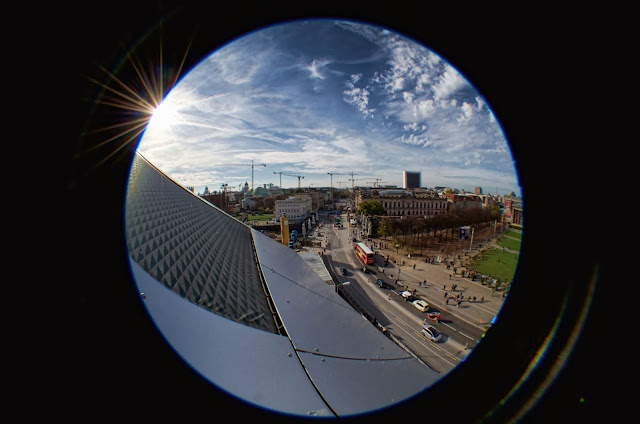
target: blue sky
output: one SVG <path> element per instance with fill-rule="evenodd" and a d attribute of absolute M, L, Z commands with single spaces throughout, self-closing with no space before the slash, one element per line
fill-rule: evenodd
<path fill-rule="evenodd" d="M 169 93 L 151 120 L 140 142 L 139 151 L 164 172 L 181 184 L 195 187 L 196 192 L 219 189 L 224 182 L 234 189 L 251 180 L 251 161 L 268 165 L 255 167 L 254 180 L 256 186 L 268 183 L 280 185 L 280 172 L 303 176 L 302 187 L 330 186 L 329 171 L 335 188 L 351 186 L 350 173 L 354 173 L 355 185 L 368 185 L 377 179 L 381 185 L 402 185 L 403 170 L 421 171 L 423 187 L 447 186 L 471 190 L 476 186 L 482 187 L 484 193 L 521 193 L 510 150 L 498 121 L 482 97 L 460 73 L 426 47 L 403 36 L 380 27 L 349 21 L 311 20 L 291 22 L 258 30 L 221 47 L 189 70 Z M 283 187 L 298 187 L 298 178 L 282 175 Z"/>

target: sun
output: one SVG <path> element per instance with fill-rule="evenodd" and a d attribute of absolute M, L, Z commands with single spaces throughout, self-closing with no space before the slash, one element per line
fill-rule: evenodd
<path fill-rule="evenodd" d="M 178 119 L 178 109 L 174 103 L 167 99 L 166 99 L 155 107 L 151 115 L 151 117 L 148 123 L 148 128 L 153 131 L 165 131 L 170 129 L 172 124 L 176 123 Z"/>

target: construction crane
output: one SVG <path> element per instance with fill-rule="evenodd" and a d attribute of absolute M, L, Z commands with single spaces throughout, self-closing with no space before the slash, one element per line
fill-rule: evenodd
<path fill-rule="evenodd" d="M 282 173 L 282 175 L 294 177 L 297 177 L 298 179 L 299 187 L 297 188 L 301 188 L 301 184 L 300 180 L 305 178 L 304 177 L 304 176 L 297 175 L 291 174 Z"/>
<path fill-rule="evenodd" d="M 382 179 L 375 178 L 373 179 L 377 180 L 375 182 L 369 181 L 367 181 L 367 183 L 372 184 L 374 184 L 374 188 L 377 188 L 379 183 L 379 182 L 386 183 L 386 182 L 380 180 Z"/>
<path fill-rule="evenodd" d="M 263 163 L 261 164 L 256 164 L 252 159 L 251 164 L 226 164 L 220 165 L 221 167 L 232 166 L 251 166 L 251 172 L 252 178 L 251 176 L 252 181 L 251 188 L 252 192 L 254 189 L 254 168 L 257 166 L 264 166 L 266 167 L 267 165 Z"/>
<path fill-rule="evenodd" d="M 340 189 L 341 188 L 341 184 L 345 184 L 348 182 L 340 181 L 335 182 L 340 185 Z"/>
<path fill-rule="evenodd" d="M 368 178 L 359 178 L 357 179 L 351 178 L 348 180 L 352 181 L 352 190 L 354 190 L 354 181 L 359 180 L 365 180 Z"/>
<path fill-rule="evenodd" d="M 354 189 L 354 185 L 353 181 L 356 181 L 353 178 L 353 177 L 358 174 L 354 174 L 353 172 L 346 174 L 351 176 L 352 177 L 348 180 L 352 181 L 352 192 Z"/>
<path fill-rule="evenodd" d="M 331 173 L 329 172 L 326 174 L 330 175 L 331 179 L 331 204 L 333 208 L 333 201 L 334 197 L 333 192 L 333 183 L 332 179 L 333 175 L 347 175 L 349 174 L 337 173 Z"/>
<path fill-rule="evenodd" d="M 273 174 L 280 174 L 280 183 L 279 188 L 282 189 L 282 176 L 283 172 L 275 172 L 274 170 Z"/>

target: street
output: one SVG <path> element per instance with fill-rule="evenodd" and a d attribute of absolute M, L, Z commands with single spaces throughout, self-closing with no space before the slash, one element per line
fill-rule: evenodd
<path fill-rule="evenodd" d="M 342 228 L 336 228 L 329 222 L 324 222 L 322 231 L 327 258 L 333 273 L 340 282 L 350 281 L 350 285 L 341 287 L 346 292 L 383 327 L 388 331 L 391 337 L 406 347 L 429 366 L 444 375 L 462 361 L 481 339 L 484 330 L 479 326 L 455 316 L 450 312 L 452 308 L 459 308 L 454 301 L 445 306 L 444 290 L 427 280 L 426 288 L 423 284 L 426 267 L 421 265 L 420 270 L 397 267 L 390 263 L 384 268 L 384 256 L 375 254 L 375 264 L 367 266 L 367 274 L 362 271 L 363 264 L 353 251 L 353 239 L 346 219 L 341 220 L 347 225 Z M 428 312 L 441 312 L 441 322 L 436 322 L 427 318 L 427 313 L 420 311 L 399 294 L 406 289 L 413 290 L 418 290 L 417 297 L 426 301 L 430 306 Z M 435 327 L 442 337 L 438 342 L 429 341 L 419 332 L 425 322 Z M 442 272 L 443 265 L 429 265 L 431 273 Z M 376 282 L 378 278 L 386 283 L 386 287 L 381 289 Z M 496 312 L 487 308 L 487 317 L 492 317 Z M 347 275 L 343 276 L 340 271 L 344 267 L 347 271 Z M 482 304 L 477 304 L 473 307 L 486 308 Z M 390 278 L 399 276 L 399 280 L 395 282 Z M 463 308 L 468 308 L 469 304 L 464 304 Z M 442 308 L 436 304 L 444 304 Z"/>

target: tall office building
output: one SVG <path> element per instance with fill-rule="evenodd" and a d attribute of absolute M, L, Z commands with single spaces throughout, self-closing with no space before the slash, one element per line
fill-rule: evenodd
<path fill-rule="evenodd" d="M 403 171 L 403 188 L 408 189 L 417 188 L 421 188 L 421 172 L 415 171 Z"/>

